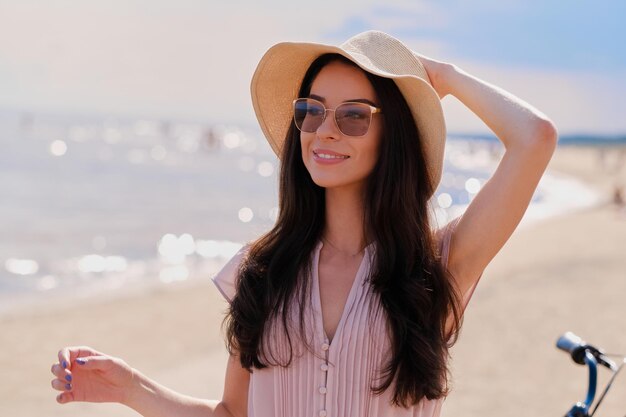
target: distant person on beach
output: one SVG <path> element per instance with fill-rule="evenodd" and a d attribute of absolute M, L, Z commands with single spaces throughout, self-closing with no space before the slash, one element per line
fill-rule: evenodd
<path fill-rule="evenodd" d="M 618 215 L 621 216 L 626 215 L 626 203 L 624 195 L 624 188 L 621 184 L 616 184 L 613 189 L 612 202 Z"/>
<path fill-rule="evenodd" d="M 555 148 L 558 134 L 552 122 L 543 114 L 514 95 L 469 74 L 457 66 L 419 55 L 386 33 L 371 31 L 354 36 L 339 47 L 312 43 L 279 43 L 262 57 L 251 82 L 252 102 L 261 128 L 280 161 L 279 214 L 274 228 L 240 250 L 213 280 L 230 305 L 225 321 L 227 347 L 230 352 L 222 400 L 197 399 L 166 389 L 122 360 L 86 347 L 62 347 L 52 368 L 58 403 L 78 401 L 123 403 L 145 416 L 363 417 L 368 416 L 438 416 L 448 391 L 448 356 L 460 330 L 463 313 L 484 270 L 518 225 Z M 430 202 L 441 178 L 446 130 L 440 99 L 452 94 L 486 123 L 507 149 L 496 170 L 462 215 L 442 227 L 433 224 Z"/>
<path fill-rule="evenodd" d="M 623 207 L 625 202 L 624 199 L 623 187 L 621 185 L 617 184 L 616 184 L 614 188 L 613 197 L 613 203 L 614 203 L 616 207 L 621 208 Z"/>
<path fill-rule="evenodd" d="M 598 157 L 599 165 L 603 172 L 606 172 L 610 174 L 617 175 L 621 172 L 624 167 L 624 163 L 626 155 L 626 149 L 622 148 L 613 149 L 609 148 L 601 147 L 597 152 Z"/>
<path fill-rule="evenodd" d="M 210 151 L 214 151 L 219 148 L 220 144 L 220 139 L 212 127 L 209 127 L 204 130 L 203 135 L 203 146 L 206 150 Z"/>

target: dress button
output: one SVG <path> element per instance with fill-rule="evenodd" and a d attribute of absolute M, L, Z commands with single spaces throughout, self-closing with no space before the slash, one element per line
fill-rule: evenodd
<path fill-rule="evenodd" d="M 327 415 L 327 414 L 326 410 L 320 410 L 319 415 L 319 417 L 326 417 Z"/>
<path fill-rule="evenodd" d="M 325 372 L 326 370 L 327 372 L 329 368 L 327 364 L 323 363 L 325 364 L 322 364 L 320 368 L 321 368 L 321 370 Z"/>
<path fill-rule="evenodd" d="M 323 351 L 327 351 L 329 348 L 329 344 L 327 343 L 323 343 L 321 347 Z"/>
<path fill-rule="evenodd" d="M 327 392 L 327 388 L 323 386 L 319 388 L 320 395 L 321 394 L 326 394 Z"/>

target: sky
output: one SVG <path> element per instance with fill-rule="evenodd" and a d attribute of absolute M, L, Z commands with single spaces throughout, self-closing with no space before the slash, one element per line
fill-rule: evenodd
<path fill-rule="evenodd" d="M 97 114 L 203 121 L 214 123 L 255 123 L 249 92 L 250 79 L 261 56 L 273 44 L 283 41 L 306 41 L 338 44 L 362 30 L 377 29 L 390 33 L 421 54 L 456 65 L 475 76 L 510 91 L 551 117 L 561 133 L 626 134 L 626 35 L 623 23 L 626 13 L 625 0 L 578 1 L 574 0 L 425 0 L 355 1 L 319 0 L 315 2 L 232 0 L 72 0 L 0 0 L 0 109 L 42 112 Z M 453 97 L 442 100 L 449 132 L 489 133 L 483 122 Z"/>

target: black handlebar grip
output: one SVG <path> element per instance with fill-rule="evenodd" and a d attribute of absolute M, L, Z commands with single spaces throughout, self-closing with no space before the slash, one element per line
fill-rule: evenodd
<path fill-rule="evenodd" d="M 585 364 L 585 351 L 588 345 L 579 337 L 571 332 L 567 332 L 559 338 L 557 342 L 556 347 L 569 353 L 574 361 L 579 364 Z"/>

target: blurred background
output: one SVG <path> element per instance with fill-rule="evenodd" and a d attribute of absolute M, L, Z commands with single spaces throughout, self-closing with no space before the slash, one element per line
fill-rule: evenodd
<path fill-rule="evenodd" d="M 623 25 L 626 3 L 619 1 L 402 1 L 286 2 L 163 0 L 92 1 L 0 0 L 0 282 L 0 337 L 2 341 L 0 415 L 134 415 L 118 405 L 55 405 L 48 371 L 59 347 L 83 343 L 123 357 L 161 382 L 194 395 L 220 397 L 225 355 L 219 327 L 225 305 L 209 279 L 239 247 L 270 229 L 277 215 L 277 161 L 256 123 L 249 96 L 250 79 L 259 59 L 272 44 L 283 41 L 341 42 L 361 31 L 375 29 L 391 33 L 420 54 L 449 62 L 530 102 L 554 121 L 560 133 L 559 147 L 519 230 L 486 272 L 467 314 L 464 332 L 453 352 L 453 391 L 444 407 L 444 415 L 507 415 L 563 413 L 584 394 L 584 373 L 552 348 L 558 334 L 571 329 L 610 349 L 626 351 L 622 320 L 625 312 L 618 298 L 626 282 L 626 213 L 624 205 L 626 178 L 626 51 Z M 434 220 L 439 226 L 460 214 L 494 170 L 504 150 L 485 124 L 451 95 L 443 100 L 448 132 L 444 178 L 432 202 Z M 626 384 L 617 384 L 612 399 L 626 398 Z M 626 400 L 606 407 L 625 414 Z"/>

